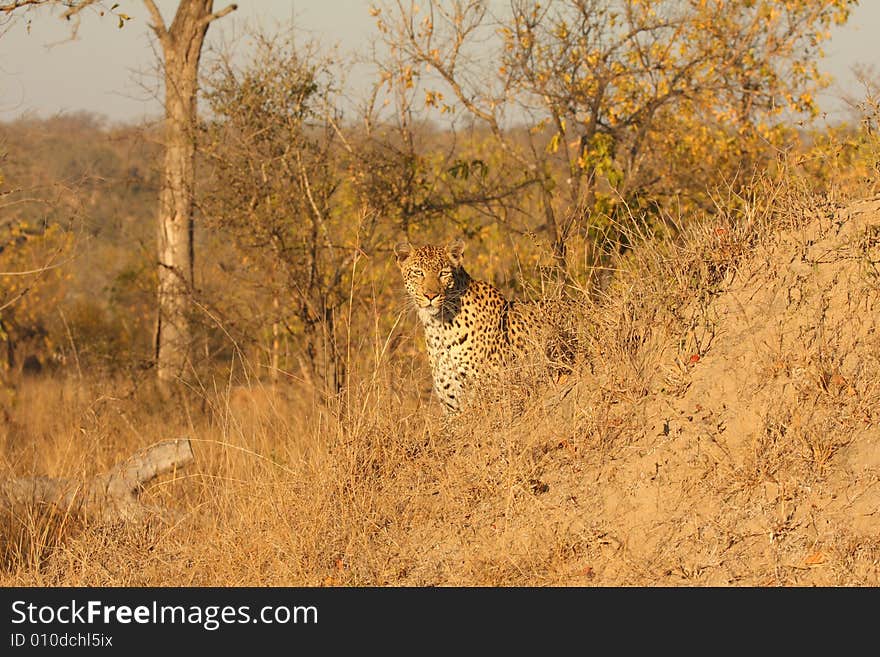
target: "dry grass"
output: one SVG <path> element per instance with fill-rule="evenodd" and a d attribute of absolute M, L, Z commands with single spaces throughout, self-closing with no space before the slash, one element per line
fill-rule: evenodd
<path fill-rule="evenodd" d="M 195 442 L 196 467 L 150 487 L 147 500 L 180 512 L 176 520 L 127 525 L 85 523 L 56 512 L 29 511 L 4 519 L 0 552 L 0 585 L 441 585 L 880 584 L 880 398 L 877 321 L 880 203 L 862 203 L 843 211 L 784 187 L 770 187 L 754 199 L 728 199 L 729 212 L 663 242 L 645 239 L 619 263 L 619 273 L 598 300 L 582 300 L 584 354 L 576 374 L 558 385 L 535 372 L 517 372 L 517 383 L 494 389 L 454 423 L 445 422 L 428 390 L 429 373 L 409 322 L 392 350 L 381 335 L 364 354 L 345 395 L 318 403 L 303 387 L 211 383 L 169 405 L 142 388 L 108 381 L 47 378 L 23 380 L 0 428 L 1 474 L 79 476 L 98 473 L 141 446 L 185 434 Z"/>

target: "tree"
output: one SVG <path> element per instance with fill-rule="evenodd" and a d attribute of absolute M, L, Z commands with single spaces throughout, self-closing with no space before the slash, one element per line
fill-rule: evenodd
<path fill-rule="evenodd" d="M 197 115 L 198 68 L 205 35 L 211 23 L 235 10 L 237 5 L 230 5 L 217 13 L 213 13 L 213 0 L 181 0 L 171 25 L 167 26 L 153 0 L 144 0 L 152 18 L 152 28 L 161 46 L 164 59 L 165 105 L 164 141 L 165 151 L 159 201 L 157 242 L 158 264 L 158 310 L 155 341 L 158 381 L 164 386 L 183 375 L 188 364 L 192 338 L 189 316 L 194 264 L 193 239 L 193 189 L 195 178 L 195 124 Z"/>
<path fill-rule="evenodd" d="M 119 3 L 114 3 L 108 8 L 102 0 L 0 0 L 0 35 L 14 17 L 44 7 L 61 9 L 61 18 L 71 22 L 71 38 L 76 38 L 82 13 L 87 9 L 92 8 L 101 16 L 108 14 L 116 16 L 120 28 L 131 18 L 119 9 Z"/>
<path fill-rule="evenodd" d="M 747 174 L 762 145 L 779 144 L 785 133 L 778 118 L 785 111 L 809 118 L 817 112 L 812 94 L 822 81 L 816 65 L 831 24 L 846 22 L 853 0 L 727 2 L 723 0 L 511 0 L 509 13 L 495 17 L 482 0 L 430 0 L 420 5 L 398 0 L 374 11 L 381 32 L 395 57 L 406 57 L 414 77 L 421 77 L 428 99 L 451 98 L 443 109 L 464 112 L 487 127 L 507 154 L 535 177 L 542 227 L 559 265 L 566 267 L 568 239 L 621 222 L 630 211 L 647 214 L 670 200 L 706 204 L 707 189 L 724 175 Z"/>
<path fill-rule="evenodd" d="M 330 60 L 318 57 L 311 47 L 298 47 L 285 38 L 254 34 L 257 48 L 253 61 L 236 67 L 229 56 L 222 58 L 203 83 L 211 117 L 204 124 L 203 154 L 209 167 L 199 205 L 205 220 L 233 249 L 223 271 L 235 279 L 235 293 L 226 292 L 211 304 L 228 311 L 220 314 L 240 318 L 236 333 L 267 352 L 271 376 L 296 368 L 316 389 L 331 395 L 340 392 L 346 379 L 342 308 L 350 303 L 357 261 L 364 250 L 369 251 L 374 237 L 377 213 L 366 211 L 347 185 L 354 150 L 343 133 L 334 82 L 339 77 Z M 279 351 L 282 340 L 291 345 L 295 363 L 282 362 Z"/>
<path fill-rule="evenodd" d="M 213 0 L 180 0 L 173 21 L 167 26 L 154 0 L 143 0 L 152 20 L 151 27 L 162 47 L 165 89 L 164 156 L 157 221 L 158 301 L 155 346 L 158 381 L 164 386 L 185 373 L 192 340 L 189 317 L 190 301 L 193 285 L 193 190 L 195 175 L 195 148 L 194 129 L 197 113 L 198 69 L 205 36 L 211 23 L 235 10 L 237 6 L 232 3 L 217 13 L 213 12 Z M 128 15 L 117 11 L 119 3 L 115 3 L 108 9 L 100 0 L 13 0 L 0 3 L 0 17 L 43 6 L 63 8 L 62 18 L 78 19 L 83 10 L 95 6 L 99 14 L 110 12 L 118 17 L 120 27 L 129 19 Z"/>

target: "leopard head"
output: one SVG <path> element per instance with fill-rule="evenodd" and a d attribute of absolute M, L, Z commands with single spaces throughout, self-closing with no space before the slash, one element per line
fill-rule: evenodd
<path fill-rule="evenodd" d="M 398 265 L 401 271 L 406 291 L 417 307 L 420 314 L 430 317 L 437 316 L 449 299 L 454 297 L 462 281 L 467 275 L 462 266 L 465 243 L 459 238 L 444 247 L 428 245 L 416 247 L 407 242 L 397 244 L 394 249 Z"/>

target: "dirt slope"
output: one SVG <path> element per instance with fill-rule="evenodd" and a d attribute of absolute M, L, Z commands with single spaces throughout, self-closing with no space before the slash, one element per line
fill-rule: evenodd
<path fill-rule="evenodd" d="M 727 274 L 721 291 L 694 314 L 700 318 L 685 350 L 667 358 L 642 405 L 644 431 L 607 460 L 574 477 L 561 477 L 554 483 L 566 489 L 583 477 L 584 511 L 597 539 L 583 571 L 597 584 L 880 584 L 880 351 L 880 201 L 864 201 L 772 239 Z"/>

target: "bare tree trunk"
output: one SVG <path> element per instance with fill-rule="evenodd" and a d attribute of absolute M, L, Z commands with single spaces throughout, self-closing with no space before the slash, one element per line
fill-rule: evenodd
<path fill-rule="evenodd" d="M 167 28 L 154 0 L 144 0 L 153 21 L 152 27 L 162 47 L 165 77 L 165 122 L 164 127 L 165 153 L 159 200 L 157 245 L 158 265 L 158 313 L 155 341 L 158 380 L 163 386 L 181 377 L 188 364 L 192 338 L 189 320 L 190 298 L 194 283 L 193 218 L 193 198 L 195 147 L 194 132 L 198 83 L 198 66 L 206 32 L 212 21 L 234 10 L 236 6 L 230 5 L 218 13 L 213 13 L 213 0 L 180 0 L 172 24 Z"/>
<path fill-rule="evenodd" d="M 189 465 L 193 460 L 193 452 L 188 438 L 158 443 L 137 453 L 108 472 L 87 481 L 76 481 L 43 477 L 32 477 L 0 481 L 0 512 L 15 511 L 23 507 L 42 506 L 55 506 L 69 513 L 81 513 L 110 520 L 143 518 L 152 511 L 140 503 L 139 495 L 144 485 L 161 475 Z"/>

